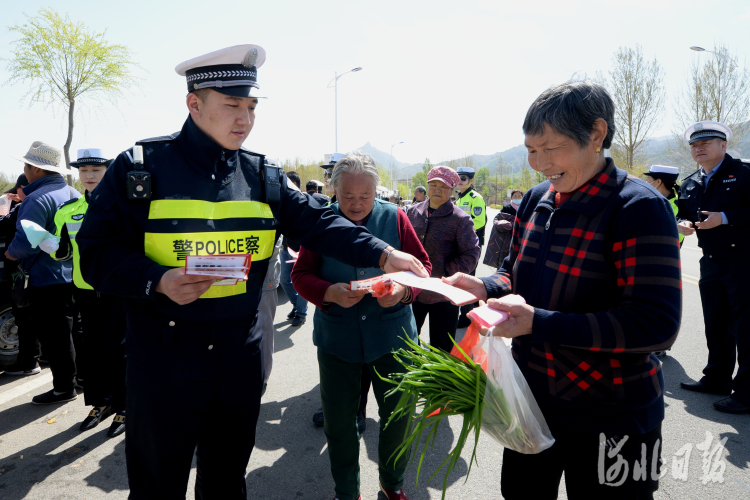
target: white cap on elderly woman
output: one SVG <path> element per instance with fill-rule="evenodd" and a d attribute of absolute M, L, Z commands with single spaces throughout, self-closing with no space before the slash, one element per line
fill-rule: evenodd
<path fill-rule="evenodd" d="M 266 58 L 266 52 L 261 46 L 250 44 L 245 44 L 225 48 L 184 61 L 175 67 L 176 72 L 187 79 L 188 92 L 209 88 L 226 95 L 237 97 L 243 97 L 258 98 L 257 69 L 262 66 Z"/>
<path fill-rule="evenodd" d="M 718 138 L 724 141 L 732 140 L 733 135 L 732 130 L 723 123 L 714 121 L 701 121 L 690 126 L 684 133 L 684 139 L 690 144 L 699 141 Z"/>

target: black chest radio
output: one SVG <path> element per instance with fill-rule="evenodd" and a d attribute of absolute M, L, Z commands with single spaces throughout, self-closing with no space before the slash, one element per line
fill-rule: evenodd
<path fill-rule="evenodd" d="M 134 170 L 127 173 L 127 191 L 128 199 L 135 200 L 151 200 L 151 173 L 145 170 L 143 164 L 143 148 L 139 145 L 133 146 L 133 156 Z"/>

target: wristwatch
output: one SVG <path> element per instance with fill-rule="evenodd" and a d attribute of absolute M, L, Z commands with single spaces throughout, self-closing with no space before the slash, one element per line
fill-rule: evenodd
<path fill-rule="evenodd" d="M 380 269 L 384 271 L 385 271 L 384 267 L 386 263 L 388 258 L 395 249 L 395 248 L 391 246 L 387 246 L 383 251 L 380 258 L 379 265 Z"/>

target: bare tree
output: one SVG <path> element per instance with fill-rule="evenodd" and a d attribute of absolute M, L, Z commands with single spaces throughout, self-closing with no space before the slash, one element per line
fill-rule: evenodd
<path fill-rule="evenodd" d="M 664 79 L 665 71 L 655 58 L 652 62 L 645 61 L 641 45 L 634 48 L 620 47 L 613 57 L 613 66 L 606 78 L 599 75 L 599 79 L 607 86 L 615 102 L 615 119 L 616 129 L 611 150 L 616 164 L 632 173 L 641 173 L 646 154 L 645 148 L 648 138 L 659 124 L 666 98 Z"/>
<path fill-rule="evenodd" d="M 675 120 L 670 143 L 670 156 L 679 166 L 682 174 L 692 172 L 696 167 L 683 137 L 684 131 L 695 122 L 707 120 L 719 121 L 730 127 L 733 132 L 733 138 L 728 144 L 728 150 L 740 143 L 750 130 L 750 73 L 746 65 L 740 67 L 735 56 L 724 45 L 715 49 L 716 54 L 706 54 L 696 55 L 689 69 L 685 86 L 677 97 L 674 110 Z"/>

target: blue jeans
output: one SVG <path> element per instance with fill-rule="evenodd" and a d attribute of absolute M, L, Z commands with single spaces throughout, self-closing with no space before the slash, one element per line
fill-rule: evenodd
<path fill-rule="evenodd" d="M 281 263 L 281 269 L 280 284 L 287 296 L 297 316 L 306 318 L 307 312 L 308 301 L 298 294 L 294 288 L 291 279 L 291 272 L 294 264 L 285 262 L 293 259 L 285 247 L 280 251 Z"/>

